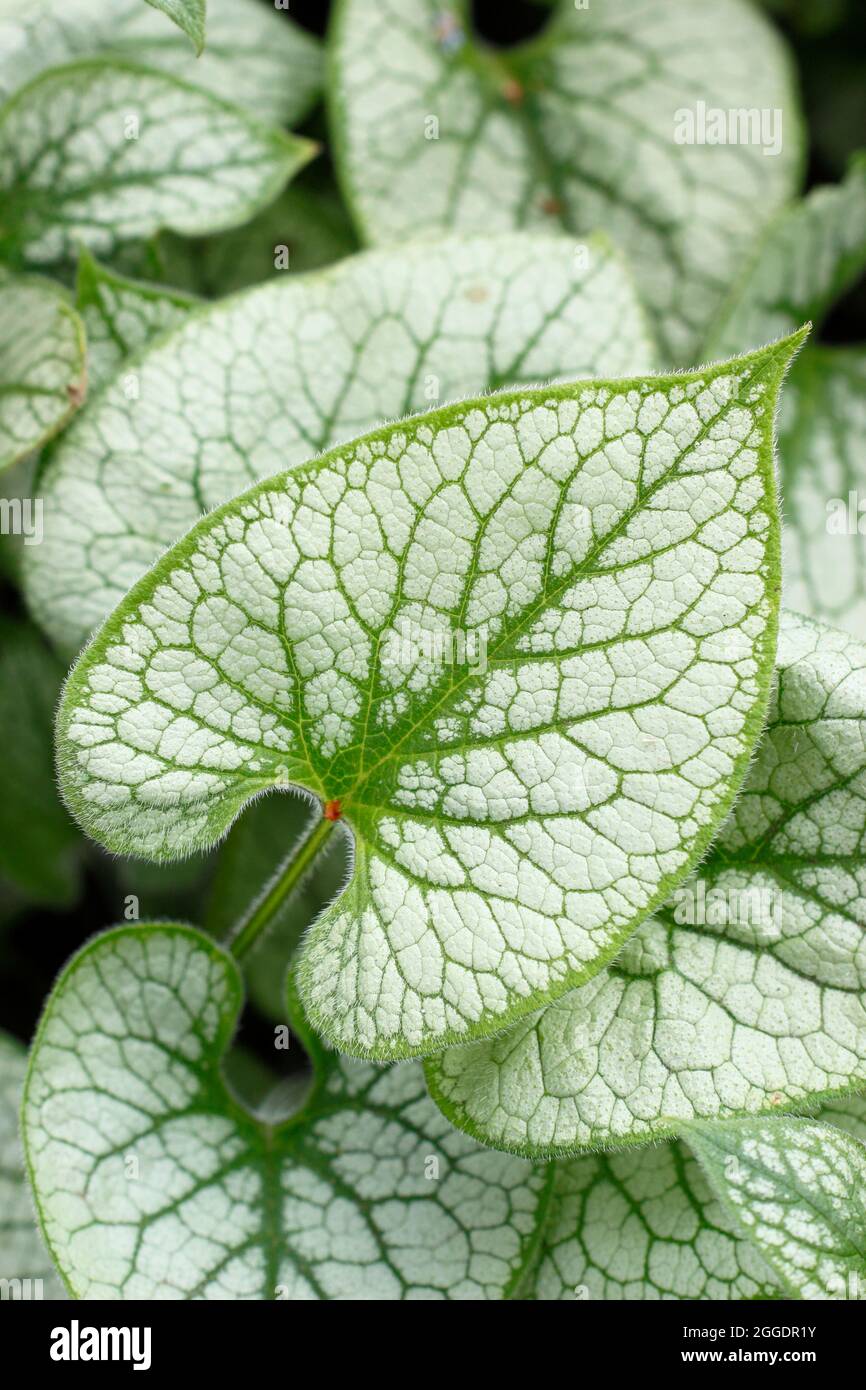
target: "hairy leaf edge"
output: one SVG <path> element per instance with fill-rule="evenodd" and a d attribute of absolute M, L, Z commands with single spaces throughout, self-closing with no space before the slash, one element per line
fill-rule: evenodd
<path fill-rule="evenodd" d="M 399 1042 L 386 1048 L 371 1049 L 358 1044 L 353 1052 L 345 1054 L 379 1062 L 429 1055 L 504 1031 L 510 1024 L 586 982 L 613 959 L 635 928 L 665 902 L 675 886 L 693 870 L 705 853 L 735 800 L 766 721 L 778 635 L 781 577 L 781 548 L 774 442 L 778 392 L 792 360 L 809 332 L 808 325 L 774 344 L 708 368 L 660 375 L 651 373 L 603 384 L 615 386 L 619 391 L 643 384 L 648 379 L 668 388 L 697 377 L 708 381 L 758 359 L 765 358 L 765 370 L 773 372 L 774 415 L 764 422 L 763 437 L 758 449 L 758 470 L 766 489 L 768 516 L 767 554 L 771 570 L 768 591 L 774 609 L 758 645 L 760 694 L 743 724 L 748 745 L 736 761 L 728 792 L 719 799 L 707 823 L 698 833 L 683 867 L 666 876 L 638 920 L 630 924 L 583 970 L 570 972 L 548 990 L 517 1001 L 507 1010 L 491 1019 L 486 1014 L 465 1032 L 446 1031 L 437 1035 L 435 1048 L 428 1039 L 414 1046 Z M 550 387 L 518 388 L 457 401 L 420 415 L 412 415 L 329 449 L 311 461 L 263 480 L 204 516 L 133 587 L 81 652 L 62 689 L 56 724 L 56 764 L 63 802 L 77 823 L 87 831 L 87 805 L 74 784 L 76 754 L 67 747 L 66 732 L 89 663 L 101 659 L 107 646 L 121 635 L 127 608 L 142 603 L 165 578 L 195 550 L 200 534 L 231 514 L 244 501 L 274 488 L 307 470 L 315 470 L 342 456 L 347 443 L 373 443 L 389 437 L 394 428 L 416 422 L 436 423 L 437 428 L 459 418 L 474 404 L 495 397 L 509 403 L 525 399 L 530 390 L 547 400 L 571 398 L 580 387 L 599 387 L 599 379 L 583 379 Z M 190 847 L 186 855 L 164 856 L 161 862 L 184 856 L 222 841 L 247 804 L 256 796 L 274 790 L 271 785 L 253 788 L 225 809 L 214 840 Z M 315 923 L 307 927 L 298 958 L 298 985 L 311 1026 L 326 1038 L 329 1036 L 322 1018 L 307 997 L 303 946 Z M 113 853 L 135 857 L 134 839 L 122 835 L 99 842 Z M 343 821 L 350 834 L 353 861 L 356 842 L 350 814 Z M 297 789 L 315 797 L 308 788 Z"/>
<path fill-rule="evenodd" d="M 287 989 L 289 1022 L 308 1057 L 312 1071 L 310 1087 L 298 1109 L 275 1125 L 266 1125 L 236 1099 L 225 1078 L 223 1064 L 240 1025 L 246 994 L 241 969 L 231 954 L 200 929 L 189 924 L 167 920 L 134 925 L 120 924 L 98 932 L 85 942 L 60 971 L 45 1002 L 30 1048 L 19 1110 L 19 1130 L 28 1185 L 39 1231 L 53 1264 L 71 1297 L 78 1300 L 79 1295 L 56 1256 L 34 1180 L 35 1170 L 31 1159 L 26 1117 L 39 1049 L 61 992 L 87 958 L 105 942 L 130 937 L 145 940 L 150 932 L 175 935 L 192 941 L 222 967 L 231 995 L 221 1013 L 219 1028 L 211 1046 L 208 1060 L 215 1065 L 226 1096 L 226 1114 L 240 1119 L 245 1126 L 260 1126 L 275 1134 L 304 1124 L 315 1105 L 329 1055 L 319 1039 L 307 1029 L 302 1013 L 299 1018 L 291 970 Z M 503 1301 L 519 1299 L 531 1288 L 552 1206 L 555 1166 L 549 1162 L 539 1194 L 536 1222 L 532 1234 L 523 1241 L 523 1257 L 506 1286 Z"/>

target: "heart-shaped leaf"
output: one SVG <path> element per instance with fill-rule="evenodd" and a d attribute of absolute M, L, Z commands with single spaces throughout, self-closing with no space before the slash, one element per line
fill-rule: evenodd
<path fill-rule="evenodd" d="M 804 1119 L 780 1118 L 768 1122 L 751 1120 L 688 1126 L 688 1138 L 718 1199 L 775 1272 L 778 1281 L 791 1296 L 812 1299 L 841 1298 L 866 1299 L 866 1146 L 834 1126 Z"/>
<path fill-rule="evenodd" d="M 0 279 L 0 470 L 12 465 L 39 448 L 66 423 L 84 399 L 87 382 L 84 326 L 59 287 L 34 277 Z"/>
<path fill-rule="evenodd" d="M 77 58 L 109 55 L 185 78 L 263 119 L 294 126 L 306 113 L 320 92 L 322 73 L 321 45 L 286 16 L 254 0 L 207 0 L 207 48 L 196 61 L 192 56 L 186 36 L 140 0 L 9 0 L 0 0 L 0 101 L 45 70 Z"/>
<path fill-rule="evenodd" d="M 18 1041 L 0 1032 L 0 1285 L 3 1300 L 59 1299 L 65 1296 L 62 1286 L 53 1269 L 37 1228 L 19 1143 L 18 1114 L 26 1067 L 26 1051 Z"/>
<path fill-rule="evenodd" d="M 528 1154 L 615 1146 L 677 1132 L 680 1121 L 767 1112 L 866 1084 L 866 983 L 862 928 L 866 917 L 866 648 L 846 635 L 787 614 L 780 641 L 778 680 L 768 728 L 734 812 L 696 875 L 655 918 L 642 925 L 610 970 L 502 1036 L 447 1053 L 428 1062 L 428 1084 L 450 1120 L 485 1142 Z"/>
<path fill-rule="evenodd" d="M 535 1251 L 549 1184 L 548 1169 L 479 1149 L 448 1125 L 427 1097 L 418 1066 L 382 1070 L 341 1061 L 312 1044 L 317 1076 L 303 1106 L 283 1123 L 266 1123 L 245 1112 L 229 1091 L 219 1069 L 237 1020 L 242 988 L 235 962 L 199 932 L 181 926 L 152 925 L 112 930 L 86 946 L 63 973 L 48 1003 L 32 1052 L 23 1108 L 23 1135 L 44 1236 L 74 1295 L 86 1299 L 499 1299 L 518 1289 Z"/>
<path fill-rule="evenodd" d="M 527 44 L 505 50 L 487 47 L 471 33 L 466 0 L 339 0 L 333 25 L 331 103 L 337 167 L 360 231 L 368 241 L 394 241 L 434 227 L 468 231 L 558 222 L 576 233 L 602 226 L 628 251 L 670 361 L 695 362 L 708 326 L 762 223 L 792 194 L 799 169 L 800 118 L 786 55 L 769 26 L 751 5 L 732 0 L 697 6 L 690 0 L 625 0 L 583 7 L 561 0 L 544 33 Z"/>
<path fill-rule="evenodd" d="M 307 937 L 298 977 L 311 1022 L 347 1052 L 385 1057 L 417 1054 L 490 1032 L 593 975 L 701 855 L 730 804 L 763 721 L 774 654 L 779 575 L 772 430 L 778 389 L 802 333 L 769 349 L 695 373 L 502 392 L 391 425 L 259 485 L 207 516 L 134 587 L 83 654 L 70 677 L 58 722 L 59 765 L 67 801 L 89 833 L 116 852 L 171 859 L 218 840 L 250 796 L 292 782 L 322 799 L 326 825 L 343 817 L 355 838 L 352 882 Z"/>
<path fill-rule="evenodd" d="M 0 234 L 0 250 L 6 258 L 44 265 L 75 256 L 80 241 L 98 254 L 166 228 L 188 235 L 236 226 L 274 198 L 289 178 L 315 154 L 315 145 L 260 123 L 220 98 L 167 75 L 137 65 L 102 59 L 89 59 L 48 70 L 16 92 L 0 110 L 0 188 L 6 206 Z"/>
<path fill-rule="evenodd" d="M 291 276 L 206 310 L 136 363 L 131 385 L 126 372 L 90 406 L 82 425 L 46 464 L 39 486 L 45 500 L 45 542 L 26 556 L 28 597 L 33 611 L 54 641 L 72 655 L 146 568 L 202 514 L 278 467 L 301 463 L 338 440 L 438 402 L 508 384 L 584 375 L 623 376 L 650 369 L 656 361 L 632 284 L 619 258 L 600 240 L 578 245 L 560 237 L 509 235 L 490 239 L 454 240 L 359 256 L 332 270 L 292 282 Z"/>
<path fill-rule="evenodd" d="M 204 47 L 206 19 L 206 0 L 148 0 L 149 4 L 165 13 L 190 39 L 197 54 L 201 53 Z"/>
<path fill-rule="evenodd" d="M 80 257 L 76 291 L 76 306 L 86 327 L 88 377 L 91 390 L 100 387 L 116 373 L 122 363 L 154 339 L 183 321 L 197 304 L 195 299 L 186 294 L 122 277 L 100 265 L 84 251 Z"/>

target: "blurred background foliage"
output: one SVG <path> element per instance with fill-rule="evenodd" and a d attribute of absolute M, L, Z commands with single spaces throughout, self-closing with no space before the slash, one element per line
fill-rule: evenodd
<path fill-rule="evenodd" d="M 59 802 L 53 775 L 52 715 L 66 671 L 26 616 L 16 585 L 16 541 L 2 536 L 0 543 L 0 731 L 3 748 L 3 786 L 0 801 L 0 1028 L 29 1042 L 45 997 L 60 967 L 87 937 L 111 924 L 134 919 L 191 920 L 223 939 L 267 883 L 307 819 L 308 804 L 291 795 L 272 795 L 254 804 L 217 850 L 171 867 L 114 859 L 83 839 Z M 155 239 L 119 268 L 207 297 L 233 292 L 274 274 L 274 245 L 288 245 L 291 274 L 314 269 L 352 253 L 358 244 L 332 174 L 326 115 L 320 103 L 299 129 L 322 144 L 322 153 L 265 212 L 240 230 L 190 241 L 167 235 Z M 797 65 L 810 140 L 805 188 L 839 180 L 853 151 L 866 145 L 866 4 L 863 0 L 758 0 L 789 42 Z M 254 1103 L 304 1065 L 298 1049 L 274 1052 L 274 1026 L 283 1017 L 282 992 L 287 959 L 305 926 L 339 890 L 348 869 L 345 848 L 339 845 L 277 918 L 248 961 L 249 1001 L 229 1071 L 238 1090 Z M 475 28 L 492 45 L 510 45 L 537 33 L 545 23 L 548 0 L 474 0 Z M 866 286 L 861 282 L 835 308 L 822 333 L 826 342 L 862 342 L 866 337 Z M 292 0 L 285 18 L 320 36 L 326 31 L 330 7 L 324 0 Z M 4 478 L 4 495 L 29 496 L 34 466 L 25 462 Z"/>

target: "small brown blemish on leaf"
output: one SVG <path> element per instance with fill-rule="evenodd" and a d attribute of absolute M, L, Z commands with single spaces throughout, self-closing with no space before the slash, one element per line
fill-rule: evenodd
<path fill-rule="evenodd" d="M 331 821 L 336 821 L 340 819 L 342 815 L 342 811 L 341 804 L 339 799 L 326 801 L 324 808 L 324 818 Z"/>
<path fill-rule="evenodd" d="M 553 196 L 548 196 L 541 200 L 540 206 L 542 211 L 546 214 L 552 216 L 560 216 L 564 211 L 562 201 Z"/>
<path fill-rule="evenodd" d="M 525 91 L 523 86 L 516 78 L 508 77 L 503 80 L 501 87 L 501 94 L 508 103 L 514 106 L 520 105 L 524 99 Z"/>
<path fill-rule="evenodd" d="M 86 382 L 83 378 L 78 381 L 74 382 L 68 384 L 66 389 L 68 398 L 71 405 L 76 408 L 80 407 L 84 400 L 86 393 Z"/>
<path fill-rule="evenodd" d="M 488 288 L 481 285 L 471 287 L 466 290 L 466 298 L 473 302 L 480 303 L 485 301 L 490 297 L 490 292 Z"/>
<path fill-rule="evenodd" d="M 775 1106 L 780 1105 L 784 1099 L 781 1093 L 775 1092 L 770 1095 L 770 1103 Z"/>

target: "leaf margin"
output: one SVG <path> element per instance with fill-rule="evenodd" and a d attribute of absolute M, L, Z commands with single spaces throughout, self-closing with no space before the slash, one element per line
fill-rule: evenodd
<path fill-rule="evenodd" d="M 757 471 L 764 481 L 769 524 L 765 553 L 770 571 L 766 588 L 774 614 L 757 643 L 761 691 L 744 721 L 744 744 L 727 789 L 696 836 L 682 869 L 664 876 L 643 916 L 615 938 L 606 951 L 595 956 L 587 973 L 571 972 L 548 990 L 517 999 L 503 1013 L 487 1016 L 458 1036 L 451 1028 L 414 1046 L 403 1041 L 373 1050 L 357 1042 L 348 1055 L 384 1061 L 442 1051 L 450 1046 L 500 1032 L 511 1023 L 589 979 L 615 955 L 643 917 L 649 915 L 691 871 L 724 820 L 748 768 L 753 747 L 763 727 L 771 691 L 778 622 L 780 534 L 773 455 L 773 414 L 767 411 L 759 447 Z M 92 835 L 87 803 L 77 782 L 75 745 L 66 736 L 91 666 L 99 662 L 112 643 L 121 636 L 128 613 L 139 608 L 163 580 L 168 578 L 197 548 L 200 538 L 233 514 L 236 508 L 285 482 L 327 465 L 347 451 L 345 442 L 314 458 L 310 463 L 263 480 L 204 516 L 143 575 L 87 644 L 69 674 L 59 703 L 56 726 L 57 767 L 62 797 L 76 822 Z M 352 444 L 376 442 L 421 421 L 441 427 L 456 417 L 463 418 L 478 400 L 525 401 L 530 392 L 524 387 L 470 400 L 460 400 L 370 431 Z M 248 792 L 221 799 L 216 816 L 209 819 L 207 841 L 189 842 L 157 857 L 157 862 L 177 858 L 224 837 L 251 797 L 273 785 L 265 778 L 257 787 L 252 781 Z M 771 398 L 779 390 L 790 363 L 809 331 L 806 326 L 776 344 L 731 361 L 742 367 L 758 358 L 769 373 Z M 657 385 L 679 386 L 691 376 L 706 381 L 730 372 L 730 361 L 691 374 L 643 375 L 615 383 L 620 388 L 652 380 Z M 125 828 L 102 833 L 99 841 L 114 853 L 146 855 Z M 592 380 L 534 389 L 539 400 L 569 398 L 589 383 L 597 389 L 600 381 Z M 307 995 L 306 951 L 299 966 L 299 987 L 308 1017 L 318 1031 L 329 1034 Z M 324 921 L 324 913 L 307 932 L 306 947 L 315 928 Z M 352 888 L 351 879 L 341 897 Z"/>
<path fill-rule="evenodd" d="M 308 1089 L 297 1109 L 273 1127 L 259 1119 L 238 1100 L 224 1070 L 224 1061 L 237 1038 L 246 997 L 242 970 L 234 956 L 199 927 L 180 921 L 160 920 L 133 924 L 125 922 L 97 931 L 81 944 L 59 972 L 45 1001 L 27 1056 L 27 1064 L 19 1111 L 19 1126 L 27 1181 L 30 1188 L 38 1232 L 71 1300 L 82 1299 L 57 1256 L 48 1232 L 45 1207 L 39 1196 L 26 1116 L 32 1087 L 37 1078 L 39 1050 L 65 986 L 72 981 L 79 968 L 107 942 L 167 933 L 193 943 L 223 970 L 230 994 L 221 1006 L 219 1027 L 198 1065 L 204 1070 L 213 1070 L 215 1083 L 225 1103 L 222 1112 L 246 1129 L 284 1133 L 316 1122 L 315 1105 L 326 1088 L 329 1076 L 336 1071 L 339 1059 L 309 1027 L 294 993 L 292 971 L 288 981 L 288 1020 L 308 1058 L 312 1072 Z M 519 1298 L 533 1275 L 553 1195 L 554 1165 L 543 1162 L 527 1164 L 527 1181 L 533 1175 L 538 1179 L 533 1231 L 519 1237 L 520 1256 L 503 1290 L 502 1301 Z M 492 1152 L 478 1148 L 478 1155 Z"/>
<path fill-rule="evenodd" d="M 231 117 L 265 145 L 269 145 L 278 164 L 253 200 L 237 206 L 235 212 L 220 218 L 218 230 L 231 230 L 242 225 L 274 200 L 291 179 L 307 164 L 319 154 L 321 148 L 317 142 L 295 135 L 252 114 L 247 110 L 203 87 L 161 69 L 107 53 L 96 56 L 80 57 L 44 69 L 12 92 L 5 102 L 0 103 L 0 154 L 2 150 L 5 120 L 21 105 L 25 107 L 41 89 L 67 77 L 90 73 L 112 73 L 157 82 Z M 33 267 L 50 269 L 57 261 L 31 260 L 26 250 L 31 237 L 24 236 L 12 243 L 15 263 L 20 263 L 26 271 Z M 159 220 L 146 235 L 157 234 L 162 231 L 177 231 L 180 236 L 192 235 Z M 59 259 L 75 260 L 70 247 Z M 113 240 L 112 247 L 124 244 L 125 238 Z"/>

